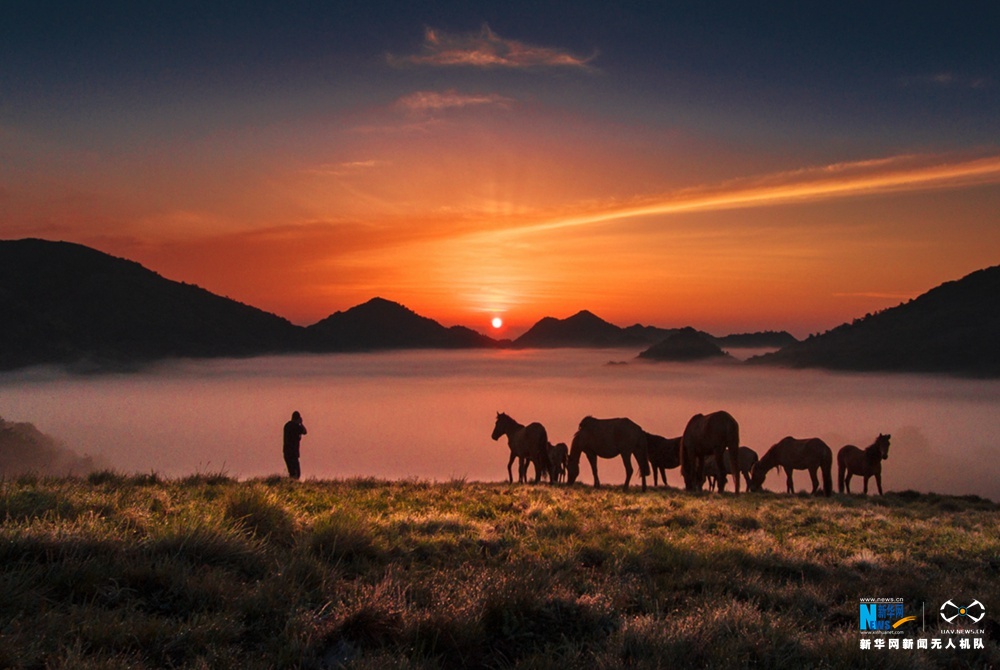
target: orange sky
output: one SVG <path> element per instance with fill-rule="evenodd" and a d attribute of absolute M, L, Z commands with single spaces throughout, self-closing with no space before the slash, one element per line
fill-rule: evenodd
<path fill-rule="evenodd" d="M 602 21 L 584 37 L 530 38 L 484 25 L 474 30 L 449 30 L 403 21 L 382 47 L 346 44 L 315 72 L 288 65 L 270 88 L 251 83 L 193 86 L 144 92 L 101 81 L 52 101 L 39 92 L 0 109 L 0 236 L 72 240 L 137 261 L 169 278 L 193 283 L 306 325 L 379 295 L 448 325 L 463 324 L 494 335 L 515 336 L 543 316 L 566 317 L 583 308 L 620 325 L 695 326 L 717 334 L 783 328 L 802 336 L 899 303 L 948 280 L 1000 262 L 1000 150 L 978 103 L 996 91 L 991 77 L 903 71 L 871 74 L 873 109 L 843 104 L 840 87 L 859 73 L 819 67 L 828 54 L 816 54 L 819 106 L 800 96 L 802 71 L 765 72 L 776 82 L 768 93 L 741 88 L 743 60 L 716 72 L 667 50 L 655 34 L 643 54 L 627 51 L 636 34 L 605 34 Z M 195 80 L 206 72 L 166 50 L 163 58 Z M 506 321 L 499 333 L 488 324 L 495 315 Z M 955 105 L 932 119 L 945 99 Z"/>

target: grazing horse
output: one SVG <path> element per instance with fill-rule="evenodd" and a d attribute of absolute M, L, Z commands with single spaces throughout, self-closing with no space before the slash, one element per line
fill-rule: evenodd
<path fill-rule="evenodd" d="M 662 479 L 663 485 L 669 487 L 666 476 L 666 471 L 680 466 L 680 455 L 679 450 L 681 437 L 667 438 L 646 432 L 648 459 L 651 466 L 654 482 L 654 486 L 658 486 L 658 475 Z"/>
<path fill-rule="evenodd" d="M 574 483 L 579 474 L 581 454 L 586 454 L 592 469 L 595 488 L 600 486 L 597 465 L 597 457 L 608 458 L 621 457 L 626 473 L 624 488 L 628 489 L 633 470 L 630 459 L 634 455 L 639 466 L 643 492 L 647 489 L 646 478 L 649 473 L 646 433 L 636 424 L 628 418 L 598 419 L 589 416 L 581 420 L 578 430 L 573 438 L 567 466 L 567 483 Z"/>
<path fill-rule="evenodd" d="M 720 473 L 726 472 L 722 456 L 728 449 L 730 460 L 738 463 L 739 427 L 735 419 L 725 411 L 718 411 L 707 415 L 696 414 L 689 421 L 683 434 L 680 446 L 681 469 L 687 490 L 701 490 L 704 480 L 704 463 L 708 457 L 713 456 Z M 722 474 L 719 478 L 719 492 L 724 491 L 726 479 Z M 739 476 L 734 475 L 734 488 L 738 495 L 740 488 Z"/>
<path fill-rule="evenodd" d="M 787 474 L 787 493 L 794 493 L 793 476 L 793 469 L 805 469 L 809 471 L 813 486 L 813 495 L 819 491 L 819 482 L 817 476 L 817 469 L 823 469 L 823 491 L 825 496 L 830 496 L 832 492 L 832 450 L 820 438 L 800 439 L 785 437 L 767 451 L 753 468 L 750 485 L 751 491 L 760 491 L 768 471 L 777 466 L 783 467 Z"/>
<path fill-rule="evenodd" d="M 547 446 L 547 452 L 550 470 L 550 483 L 556 483 L 561 481 L 565 478 L 568 456 L 568 446 L 561 442 L 553 446 L 550 442 Z"/>
<path fill-rule="evenodd" d="M 739 455 L 739 473 L 743 475 L 748 491 L 750 488 L 751 474 L 753 466 L 758 462 L 758 454 L 752 449 L 745 446 L 741 446 L 738 451 Z M 708 459 L 704 465 L 704 474 L 708 481 L 709 487 L 709 491 L 713 491 L 717 483 L 718 475 L 717 462 L 712 459 Z M 730 458 L 725 458 L 726 474 L 732 474 L 733 470 Z"/>
<path fill-rule="evenodd" d="M 509 482 L 514 483 L 511 468 L 515 458 L 519 459 L 519 484 L 527 481 L 527 468 L 529 460 L 535 467 L 535 483 L 539 482 L 542 471 L 549 471 L 549 466 L 547 450 L 548 440 L 545 428 L 539 423 L 535 422 L 525 426 L 519 423 L 505 413 L 498 413 L 495 426 L 491 436 L 493 440 L 498 440 L 501 435 L 507 435 L 510 457 L 507 467 Z"/>
<path fill-rule="evenodd" d="M 853 445 L 847 445 L 840 449 L 837 456 L 838 470 L 838 489 L 840 493 L 850 493 L 849 484 L 852 475 L 862 476 L 864 481 L 863 493 L 867 496 L 869 479 L 874 475 L 879 495 L 883 495 L 881 479 L 882 461 L 888 459 L 890 434 L 879 434 L 873 444 L 863 450 Z"/>

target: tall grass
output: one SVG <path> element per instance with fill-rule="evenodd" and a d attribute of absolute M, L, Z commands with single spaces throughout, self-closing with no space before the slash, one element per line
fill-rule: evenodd
<path fill-rule="evenodd" d="M 360 480 L 294 483 L 278 478 L 241 482 L 219 475 L 175 480 L 104 472 L 86 478 L 0 480 L 0 668 L 250 668 L 597 667 L 601 668 L 994 667 L 1000 664 L 995 610 L 1000 606 L 1000 507 L 983 499 L 900 493 L 874 498 L 689 494 L 672 490 L 639 491 L 475 483 Z M 962 595 L 977 598 L 987 606 L 985 651 L 861 651 L 858 633 L 858 598 L 882 596 L 936 604 Z"/>

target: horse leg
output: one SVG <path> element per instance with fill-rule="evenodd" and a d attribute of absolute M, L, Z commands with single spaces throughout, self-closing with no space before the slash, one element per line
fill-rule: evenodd
<path fill-rule="evenodd" d="M 726 477 L 726 466 L 724 454 L 724 451 L 715 451 L 716 472 L 715 483 L 717 489 L 720 493 L 724 491 L 727 478 Z"/>
<path fill-rule="evenodd" d="M 594 487 L 599 489 L 600 485 L 600 481 L 598 476 L 597 459 L 597 454 L 587 454 L 588 460 L 590 463 L 592 470 L 594 482 Z"/>
<path fill-rule="evenodd" d="M 507 465 L 508 476 L 509 478 L 509 483 L 513 483 L 512 469 L 512 465 L 516 457 L 514 453 L 511 452 L 509 461 Z"/>
<path fill-rule="evenodd" d="M 786 492 L 789 493 L 794 494 L 793 471 L 789 466 L 785 468 L 787 475 L 786 488 Z"/>
<path fill-rule="evenodd" d="M 850 481 L 852 477 L 852 472 L 848 469 L 845 476 L 844 483 L 844 487 L 847 494 L 850 494 Z"/>
<path fill-rule="evenodd" d="M 869 483 L 870 475 L 865 475 L 863 481 L 863 489 L 864 495 L 868 495 L 868 487 Z"/>
<path fill-rule="evenodd" d="M 874 475 L 879 495 L 883 495 L 882 485 L 881 480 L 881 476 L 879 472 Z"/>
<path fill-rule="evenodd" d="M 817 468 L 813 466 L 809 471 L 812 482 L 813 487 L 812 494 L 816 495 L 819 490 L 820 485 L 817 473 Z"/>
<path fill-rule="evenodd" d="M 519 456 L 518 466 L 519 472 L 519 483 L 527 483 L 527 473 L 528 463 L 527 459 L 523 456 Z"/>
<path fill-rule="evenodd" d="M 625 471 L 626 476 L 623 488 L 626 490 L 628 489 L 633 470 L 631 462 L 631 458 L 629 454 L 622 454 L 622 459 Z"/>

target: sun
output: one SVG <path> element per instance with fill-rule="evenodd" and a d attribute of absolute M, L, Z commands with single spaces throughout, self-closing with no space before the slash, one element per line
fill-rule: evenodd
<path fill-rule="evenodd" d="M 503 325 L 503 320 L 499 316 L 492 318 L 491 324 L 494 329 L 500 329 Z"/>

